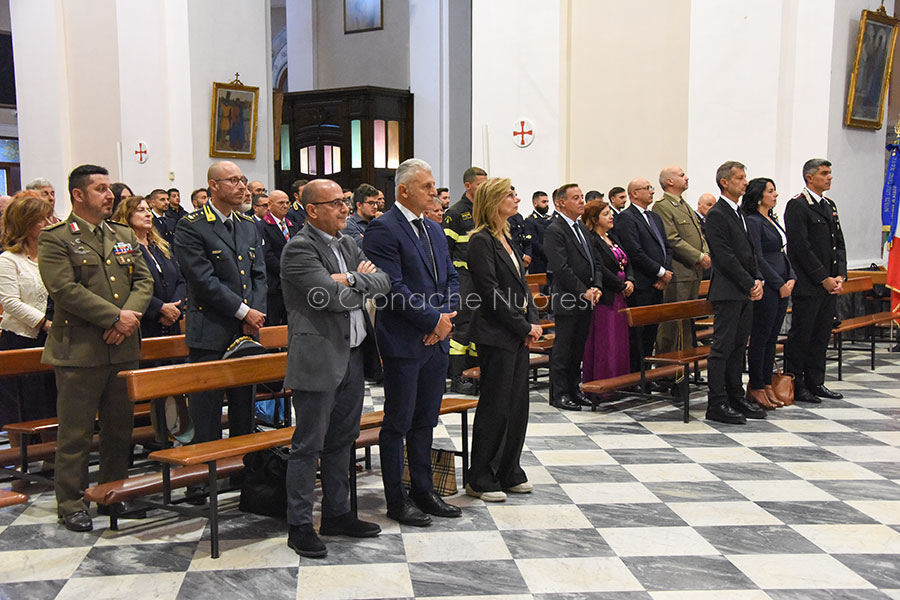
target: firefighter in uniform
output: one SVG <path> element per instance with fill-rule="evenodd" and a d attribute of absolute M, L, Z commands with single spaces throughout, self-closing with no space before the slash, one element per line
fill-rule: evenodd
<path fill-rule="evenodd" d="M 795 401 L 821 403 L 821 398 L 838 399 L 843 397 L 840 393 L 829 390 L 824 384 L 826 350 L 830 338 L 836 311 L 836 301 L 846 277 L 846 249 L 835 203 L 823 195 L 831 186 L 831 163 L 823 159 L 811 159 L 804 164 L 803 171 L 806 187 L 786 204 L 785 217 L 788 256 L 797 274 L 796 283 L 792 293 L 792 319 L 785 350 L 785 371 L 794 375 Z"/>
<path fill-rule="evenodd" d="M 467 254 L 469 234 L 474 227 L 474 221 L 472 216 L 473 202 L 477 188 L 487 178 L 487 174 L 482 168 L 471 167 L 464 172 L 463 180 L 466 191 L 460 200 L 445 212 L 443 225 L 452 261 L 459 275 L 459 291 L 461 300 L 450 341 L 450 355 L 448 375 L 451 380 L 451 391 L 455 393 L 474 394 L 475 384 L 463 376 L 463 372 L 467 367 L 469 356 L 477 356 L 474 344 L 470 344 L 469 327 L 472 315 L 472 309 L 466 300 L 473 290 L 467 262 Z"/>

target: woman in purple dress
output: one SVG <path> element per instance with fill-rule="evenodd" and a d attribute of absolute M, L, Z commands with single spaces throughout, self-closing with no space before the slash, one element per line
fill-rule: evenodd
<path fill-rule="evenodd" d="M 583 223 L 591 231 L 590 242 L 597 266 L 602 268 L 603 294 L 595 307 L 583 358 L 583 381 L 588 382 L 623 375 L 630 372 L 629 346 L 629 328 L 625 314 L 620 311 L 626 307 L 626 298 L 634 291 L 634 279 L 627 255 L 620 246 L 613 232 L 613 215 L 607 202 L 600 200 L 587 202 L 582 218 Z"/>

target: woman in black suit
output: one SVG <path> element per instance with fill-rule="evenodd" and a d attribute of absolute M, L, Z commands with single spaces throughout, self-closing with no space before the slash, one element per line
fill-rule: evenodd
<path fill-rule="evenodd" d="M 533 488 L 519 462 L 527 427 L 529 395 L 528 384 L 529 346 L 543 335 L 526 277 L 522 256 L 510 239 L 507 219 L 517 213 L 518 198 L 512 190 L 509 179 L 492 178 L 482 183 L 476 193 L 473 209 L 475 227 L 468 243 L 468 263 L 474 289 L 480 300 L 471 324 L 471 340 L 477 344 L 480 372 L 480 397 L 474 420 L 471 463 L 466 490 L 468 495 L 487 501 L 504 501 L 507 493 L 529 493 Z"/>
<path fill-rule="evenodd" d="M 773 409 L 784 405 L 775 395 L 771 385 L 777 338 L 780 332 L 796 277 L 785 252 L 787 240 L 785 231 L 777 221 L 773 211 L 778 196 L 773 179 L 757 178 L 749 182 L 741 203 L 741 210 L 746 216 L 746 224 L 758 258 L 759 268 L 765 280 L 764 293 L 760 301 L 753 303 L 753 319 L 748 351 L 749 383 L 746 394 L 765 408 Z"/>
<path fill-rule="evenodd" d="M 132 196 L 122 200 L 113 219 L 131 227 L 141 245 L 141 252 L 154 280 L 153 296 L 141 319 L 141 334 L 143 338 L 180 334 L 179 321 L 183 318 L 186 299 L 186 286 L 178 264 L 170 253 L 168 244 L 153 226 L 152 214 L 146 201 L 140 196 Z"/>

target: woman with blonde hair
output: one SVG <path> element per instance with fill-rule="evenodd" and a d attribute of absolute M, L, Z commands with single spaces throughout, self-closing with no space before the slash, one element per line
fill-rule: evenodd
<path fill-rule="evenodd" d="M 38 238 L 43 228 L 51 223 L 53 208 L 41 194 L 35 191 L 24 191 L 16 194 L 3 211 L 3 228 L 0 245 L 4 250 L 0 255 L 0 306 L 3 314 L 0 318 L 0 351 L 39 347 L 43 346 L 53 318 L 48 311 L 48 294 L 38 270 Z M 21 376 L 11 385 L 5 383 L 0 388 L 0 426 L 7 423 L 51 417 L 56 415 L 56 389 L 52 374 Z M 27 389 L 27 402 L 21 393 Z"/>
<path fill-rule="evenodd" d="M 181 333 L 178 323 L 183 316 L 186 300 L 186 286 L 180 268 L 170 250 L 169 245 L 153 226 L 153 217 L 147 202 L 142 196 L 133 196 L 122 199 L 113 219 L 131 227 L 141 245 L 141 251 L 154 280 L 154 292 L 150 302 L 141 319 L 141 333 L 143 338 L 173 335 Z"/>
<path fill-rule="evenodd" d="M 482 183 L 476 192 L 473 209 L 475 228 L 470 235 L 468 249 L 468 264 L 478 302 L 471 325 L 471 340 L 477 344 L 480 372 L 480 397 L 474 420 L 471 464 L 466 491 L 468 495 L 487 501 L 504 501 L 507 493 L 529 493 L 533 488 L 519 462 L 527 427 L 529 395 L 528 385 L 529 347 L 543 335 L 524 271 L 522 256 L 509 237 L 508 218 L 517 213 L 518 200 L 507 178 L 491 178 Z"/>

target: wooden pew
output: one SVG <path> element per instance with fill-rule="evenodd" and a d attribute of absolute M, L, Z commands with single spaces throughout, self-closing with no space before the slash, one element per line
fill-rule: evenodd
<path fill-rule="evenodd" d="M 28 496 L 24 494 L 12 491 L 4 490 L 0 490 L 0 508 L 4 508 L 25 503 L 28 500 Z"/>
<path fill-rule="evenodd" d="M 140 500 L 145 505 L 187 514 L 207 516 L 210 520 L 211 532 L 211 556 L 218 558 L 218 463 L 256 451 L 289 444 L 294 428 L 282 428 L 247 435 L 156 451 L 150 454 L 151 459 L 163 464 L 162 478 L 163 504 Z M 288 353 L 280 352 L 261 356 L 133 370 L 119 373 L 126 381 L 130 400 L 137 402 L 170 395 L 249 385 L 284 378 Z M 201 479 L 208 485 L 210 502 L 207 508 L 178 506 L 171 502 L 172 468 L 194 467 L 205 464 L 206 477 Z M 467 412 L 477 405 L 477 399 L 447 398 L 442 401 L 440 414 L 460 413 L 462 422 L 462 453 L 464 474 L 468 466 L 468 435 Z M 383 411 L 364 413 L 361 418 L 361 429 L 379 427 L 383 419 Z M 355 458 L 351 470 L 355 491 Z M 127 486 L 127 480 L 123 480 L 122 487 Z M 103 497 L 108 498 L 109 487 Z"/>
<path fill-rule="evenodd" d="M 898 318 L 898 314 L 890 311 L 873 313 L 842 320 L 840 324 L 832 329 L 832 333 L 837 351 L 838 375 L 838 380 L 842 380 L 842 371 L 843 355 L 845 350 L 843 337 L 845 333 L 861 329 L 867 329 L 870 342 L 868 350 L 870 354 L 870 369 L 875 370 L 875 337 L 873 329 L 875 326 L 890 322 Z M 851 274 L 864 273 L 866 276 L 851 278 L 845 281 L 841 295 L 865 292 L 871 290 L 878 274 L 885 272 L 873 271 L 852 271 Z"/>
<path fill-rule="evenodd" d="M 48 478 L 28 474 L 28 461 L 52 459 L 55 454 L 55 441 L 31 445 L 27 436 L 55 431 L 58 426 L 57 418 L 49 418 L 24 422 L 6 424 L 3 429 L 9 433 L 11 441 L 17 435 L 21 445 L 0 451 L 0 473 L 35 481 L 48 482 Z M 0 379 L 52 371 L 52 366 L 41 363 L 42 348 L 0 351 Z M 187 357 L 189 352 L 183 335 L 142 339 L 141 362 L 182 359 Z M 270 349 L 286 347 L 288 342 L 287 326 L 262 327 L 259 337 L 262 345 Z M 153 437 L 148 437 L 148 429 L 136 428 L 132 442 L 141 443 L 152 441 Z M 149 416 L 151 410 L 149 405 L 135 407 L 135 417 Z M 20 469 L 7 468 L 19 462 Z"/>

